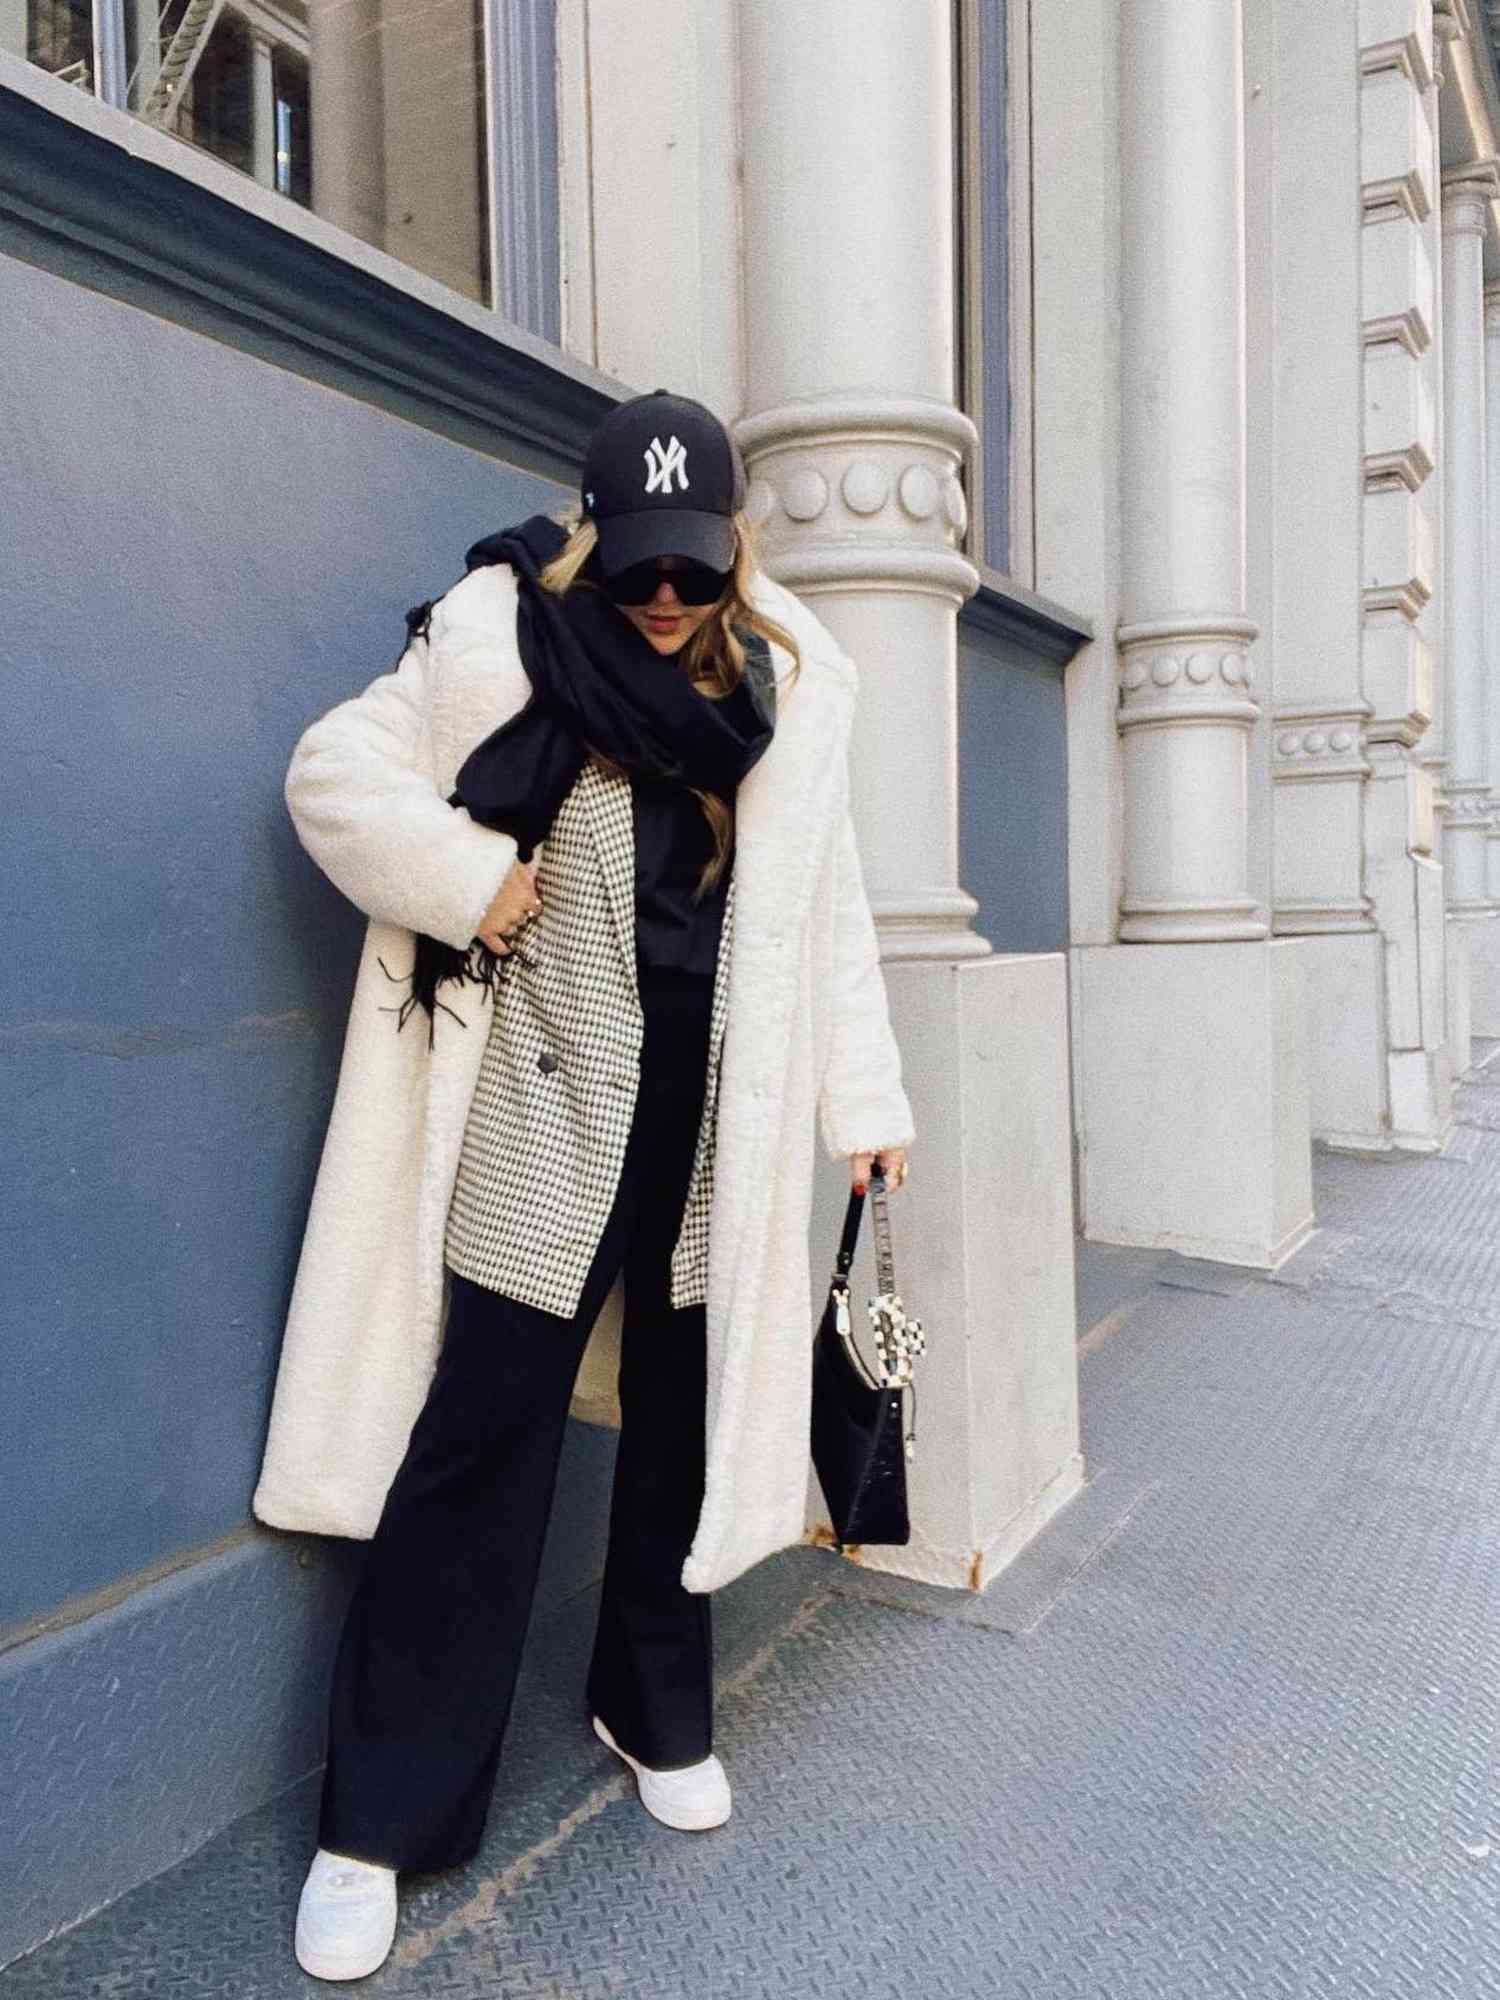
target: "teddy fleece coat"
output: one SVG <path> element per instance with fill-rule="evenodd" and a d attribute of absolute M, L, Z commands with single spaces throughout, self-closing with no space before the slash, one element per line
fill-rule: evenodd
<path fill-rule="evenodd" d="M 435 1371 L 448 1295 L 442 1240 L 489 1023 L 489 995 L 473 981 L 444 983 L 430 1047 L 424 1010 L 395 1027 L 418 930 L 466 949 L 516 855 L 516 842 L 445 803 L 468 751 L 525 703 L 530 691 L 516 641 L 517 577 L 506 564 L 474 569 L 436 602 L 426 637 L 413 637 L 394 669 L 311 724 L 294 747 L 284 793 L 300 841 L 325 874 L 367 916 L 338 1075 L 287 1317 L 253 1513 L 271 1527 L 369 1539 Z M 808 1238 L 816 1134 L 830 1158 L 912 1142 L 914 1131 L 848 804 L 848 757 L 857 668 L 805 604 L 760 572 L 753 601 L 797 638 L 802 668 L 775 642 L 776 733 L 737 789 L 733 943 L 719 1056 L 714 1169 L 708 1228 L 706 1478 L 698 1524 L 680 1576 L 686 1590 L 710 1592 L 804 1535 L 808 1492 L 813 1303 Z M 623 1286 L 617 1278 L 589 1335 L 571 1409 L 586 1420 L 613 1420 Z"/>

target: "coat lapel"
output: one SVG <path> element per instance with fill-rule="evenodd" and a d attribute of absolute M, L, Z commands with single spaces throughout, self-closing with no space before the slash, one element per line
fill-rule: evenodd
<path fill-rule="evenodd" d="M 589 759 L 579 778 L 587 820 L 605 885 L 606 895 L 620 955 L 626 968 L 631 990 L 639 1004 L 635 941 L 634 822 L 633 795 L 629 779 L 608 775 Z"/>

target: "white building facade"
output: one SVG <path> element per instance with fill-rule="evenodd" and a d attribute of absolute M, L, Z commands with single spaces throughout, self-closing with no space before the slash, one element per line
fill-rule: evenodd
<path fill-rule="evenodd" d="M 1118 380 L 1119 573 L 1091 600 L 1060 543 L 1038 579 L 1054 594 L 1108 616 L 1112 643 L 1075 662 L 1070 756 L 1084 734 L 1098 790 L 1073 784 L 1073 1043 L 1083 1234 L 1274 1268 L 1313 1228 L 1308 1140 L 1359 1150 L 1440 1150 L 1450 1136 L 1452 1083 L 1471 1065 L 1471 1035 L 1496 1033 L 1494 636 L 1487 566 L 1492 403 L 1485 390 L 1496 219 L 1496 88 L 1492 28 L 1479 7 L 1336 0 L 1314 9 L 1265 0 L 1197 9 L 1134 1 L 1096 14 L 1103 77 L 1118 80 L 1120 164 L 1077 198 L 1118 205 L 1117 263 L 1100 288 L 1118 301 L 1118 355 L 1099 343 L 1100 377 Z M 1036 176 L 1037 241 L 1068 236 L 1052 175 Z M 1035 342 L 1046 348 L 1046 301 L 1038 294 Z"/>
<path fill-rule="evenodd" d="M 1074 1250 L 1081 1238 L 1274 1270 L 1315 1230 L 1312 1148 L 1439 1152 L 1478 1039 L 1500 1036 L 1500 113 L 1494 0 L 441 0 L 0 0 L 0 394 L 13 479 L 0 584 L 24 750 L 46 799 L 11 825 L 9 896 L 19 926 L 49 940 L 7 1012 L 20 1217 L 9 1280 L 35 1352 L 69 1357 L 7 1397 L 17 1512 L 0 1621 L 28 1730 L 15 1781 L 52 1802 L 47 1713 L 114 1742 L 106 1687 L 136 1630 L 163 1741 L 205 1679 L 201 1634 L 253 1597 L 256 1660 L 315 1663 L 337 1614 L 248 1513 L 269 1385 L 358 943 L 353 917 L 305 865 L 277 808 L 286 754 L 306 720 L 389 665 L 401 610 L 447 585 L 476 536 L 567 497 L 592 428 L 616 398 L 663 385 L 700 396 L 736 428 L 767 561 L 837 634 L 862 671 L 852 775 L 858 837 L 919 1134 L 893 1213 L 902 1296 L 924 1322 L 910 1545 L 855 1559 L 965 1591 L 983 1588 L 1082 1486 Z M 110 1765 L 79 1755 L 68 1855 L 5 1853 L 21 1911 L 0 1958 L 119 1889 L 113 1851 L 84 1852 Z M 247 1811 L 308 1761 L 271 1667 L 235 1704 L 273 1749 L 252 1773 L 227 1745 L 214 1811 Z M 205 1826 L 187 1787 L 141 1792 L 136 1880 Z M 830 1268 L 848 1176 L 822 1162 L 809 1248 L 815 1282 Z M 212 1167 L 178 1175 L 200 1133 Z M 811 1481 L 807 1537 L 828 1537 Z"/>

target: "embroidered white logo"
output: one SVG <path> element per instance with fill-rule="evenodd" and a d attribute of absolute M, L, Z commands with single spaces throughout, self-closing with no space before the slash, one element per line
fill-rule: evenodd
<path fill-rule="evenodd" d="M 672 473 L 677 472 L 680 490 L 686 490 L 689 484 L 686 471 L 685 448 L 673 433 L 668 447 L 664 449 L 659 438 L 654 438 L 644 454 L 647 467 L 647 476 L 644 492 L 660 491 L 672 492 Z"/>
<path fill-rule="evenodd" d="M 594 501 L 595 497 L 593 491 L 586 491 L 584 498 L 587 506 L 592 509 L 594 505 Z"/>

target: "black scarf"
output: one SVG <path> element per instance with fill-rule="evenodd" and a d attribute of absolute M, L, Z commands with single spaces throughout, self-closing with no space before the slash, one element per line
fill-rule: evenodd
<path fill-rule="evenodd" d="M 609 755 L 631 776 L 674 781 L 715 792 L 731 804 L 738 784 L 772 741 L 774 722 L 748 671 L 735 693 L 717 701 L 700 693 L 673 658 L 659 655 L 627 617 L 598 589 L 574 587 L 561 594 L 541 587 L 537 573 L 562 547 L 569 532 L 542 513 L 476 542 L 466 553 L 466 571 L 501 560 L 513 566 L 518 578 L 517 644 L 533 692 L 525 707 L 485 737 L 466 757 L 447 802 L 477 821 L 515 837 L 520 861 L 530 861 L 593 748 Z M 517 954 L 498 955 L 477 938 L 463 951 L 418 933 L 411 993 L 399 1008 L 398 1031 L 417 1001 L 426 1007 L 431 1045 L 437 985 L 443 980 L 470 978 L 490 987 Z M 408 635 L 426 632 L 431 602 L 407 612 Z M 765 649 L 764 639 L 748 630 L 740 634 L 747 647 Z M 582 574 L 597 576 L 595 556 Z"/>

